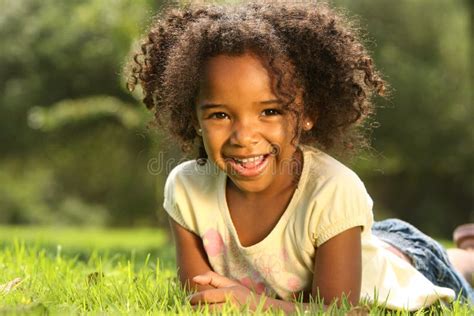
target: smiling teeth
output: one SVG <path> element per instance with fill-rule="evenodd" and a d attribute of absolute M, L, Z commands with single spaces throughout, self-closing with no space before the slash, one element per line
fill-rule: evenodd
<path fill-rule="evenodd" d="M 262 155 L 260 156 L 253 157 L 249 158 L 241 159 L 234 158 L 235 161 L 242 164 L 250 163 L 254 163 L 254 162 L 262 160 L 265 157 Z"/>

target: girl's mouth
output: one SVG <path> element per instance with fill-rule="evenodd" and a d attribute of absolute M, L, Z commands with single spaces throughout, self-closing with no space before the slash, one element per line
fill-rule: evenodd
<path fill-rule="evenodd" d="M 268 163 L 268 158 L 271 154 L 264 154 L 266 155 L 261 155 L 248 158 L 237 158 L 229 157 L 225 159 L 225 160 L 231 168 L 231 176 L 236 174 L 245 177 L 253 177 L 257 176 L 263 172 Z"/>

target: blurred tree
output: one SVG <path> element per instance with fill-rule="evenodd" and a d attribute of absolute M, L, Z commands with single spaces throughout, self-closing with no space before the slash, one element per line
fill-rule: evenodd
<path fill-rule="evenodd" d="M 1 221 L 16 223 L 86 223 L 127 225 L 137 222 L 156 223 L 155 213 L 154 179 L 146 169 L 152 141 L 145 129 L 144 110 L 136 105 L 136 101 L 123 87 L 120 72 L 132 42 L 147 23 L 152 11 L 159 9 L 160 2 L 148 0 L 65 1 L 3 0 L 0 12 L 0 99 L 0 141 L 2 148 L 0 154 L 0 174 L 2 181 L 0 192 Z"/>
<path fill-rule="evenodd" d="M 474 116 L 472 95 L 471 38 L 469 1 L 407 1 L 376 1 L 362 0 L 358 1 L 336 1 L 351 13 L 358 14 L 369 35 L 377 43 L 373 47 L 376 62 L 393 88 L 393 95 L 387 103 L 381 100 L 377 118 L 381 125 L 374 133 L 374 153 L 365 161 L 359 163 L 375 201 L 375 210 L 382 210 L 387 215 L 400 217 L 407 220 L 431 234 L 448 236 L 457 224 L 474 220 L 473 198 L 474 186 L 472 167 L 474 163 L 474 132 L 471 121 Z"/>
<path fill-rule="evenodd" d="M 29 149 L 35 144 L 31 138 L 43 136 L 27 128 L 26 114 L 30 107 L 38 105 L 47 106 L 64 99 L 73 99 L 97 94 L 117 96 L 122 99 L 131 101 L 131 97 L 119 83 L 119 75 L 122 63 L 129 50 L 131 42 L 143 27 L 151 9 L 151 1 L 141 0 L 132 2 L 123 0 L 93 1 L 74 1 L 60 2 L 53 0 L 39 1 L 29 0 L 4 0 L 0 17 L 0 59 L 1 63 L 0 82 L 0 103 L 6 115 L 2 115 L 2 131 L 0 140 L 2 144 L 9 144 L 3 154 Z"/>

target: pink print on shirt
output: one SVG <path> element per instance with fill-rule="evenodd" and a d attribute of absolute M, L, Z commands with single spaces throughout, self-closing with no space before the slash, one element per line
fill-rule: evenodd
<path fill-rule="evenodd" d="M 239 247 L 238 241 L 230 234 L 226 232 L 222 234 L 215 228 L 208 228 L 202 236 L 203 245 L 213 270 L 227 277 L 237 280 L 243 285 L 258 294 L 265 294 L 271 296 L 276 295 L 274 287 L 280 288 L 293 294 L 297 298 L 304 285 L 303 281 L 295 275 L 286 270 L 286 265 L 289 260 L 289 254 L 285 248 L 277 249 L 274 251 L 255 253 L 254 256 L 247 256 Z"/>
<path fill-rule="evenodd" d="M 287 282 L 287 286 L 289 290 L 295 292 L 300 290 L 301 288 L 301 280 L 298 278 L 294 276 L 290 276 Z"/>
<path fill-rule="evenodd" d="M 277 255 L 269 254 L 265 254 L 260 256 L 254 260 L 254 265 L 264 278 L 268 280 L 272 280 L 276 278 L 275 277 L 280 275 L 282 268 L 282 263 L 280 259 Z"/>
<path fill-rule="evenodd" d="M 266 292 L 266 288 L 264 283 L 262 282 L 255 282 L 249 277 L 245 277 L 241 279 L 240 278 L 240 283 L 249 289 L 254 291 L 258 294 L 261 294 Z"/>
<path fill-rule="evenodd" d="M 219 232 L 214 229 L 208 229 L 204 234 L 202 238 L 205 250 L 209 257 L 212 257 L 217 256 L 223 253 L 224 251 L 225 246 L 223 240 L 223 239 Z"/>
<path fill-rule="evenodd" d="M 289 261 L 289 256 L 288 251 L 284 248 L 282 248 L 280 253 L 281 253 L 282 260 L 285 262 Z"/>

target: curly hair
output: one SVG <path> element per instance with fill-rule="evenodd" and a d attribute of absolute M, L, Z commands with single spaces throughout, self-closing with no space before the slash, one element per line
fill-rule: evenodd
<path fill-rule="evenodd" d="M 286 108 L 295 114 L 299 126 L 303 114 L 316 124 L 311 130 L 302 134 L 300 140 L 304 144 L 312 144 L 330 151 L 341 151 L 358 149 L 368 144 L 366 132 L 371 129 L 362 123 L 374 113 L 372 98 L 375 94 L 383 95 L 387 85 L 376 70 L 368 53 L 362 44 L 356 28 L 341 14 L 336 12 L 323 3 L 255 3 L 223 5 L 210 4 L 188 5 L 182 8 L 169 8 L 155 18 L 145 39 L 130 64 L 129 90 L 133 90 L 137 84 L 141 85 L 144 96 L 143 101 L 147 108 L 153 110 L 158 123 L 179 139 L 184 151 L 191 151 L 197 139 L 199 144 L 199 158 L 207 158 L 200 138 L 191 124 L 196 120 L 194 106 L 199 87 L 202 67 L 208 58 L 221 54 L 237 56 L 249 51 L 258 56 L 269 73 L 273 91 L 283 102 Z M 294 102 L 297 89 L 302 91 L 302 107 L 297 107 Z"/>

